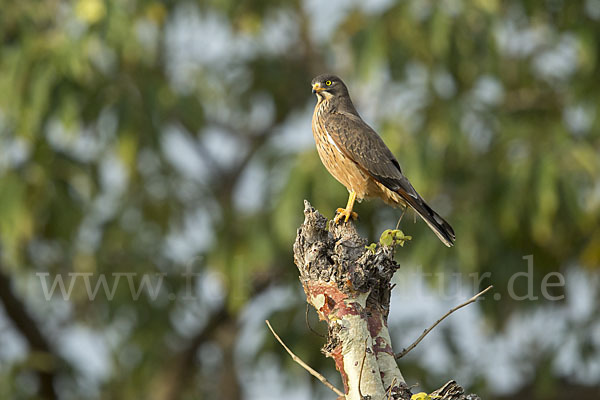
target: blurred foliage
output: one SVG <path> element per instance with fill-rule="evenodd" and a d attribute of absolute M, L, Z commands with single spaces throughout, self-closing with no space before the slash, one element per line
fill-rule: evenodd
<path fill-rule="evenodd" d="M 56 388 L 61 398 L 239 398 L 243 391 L 236 372 L 269 350 L 283 356 L 270 341 L 245 364 L 233 353 L 245 309 L 269 288 L 292 285 L 295 301 L 281 302 L 271 320 L 288 331 L 278 332 L 305 361 L 322 369 L 332 366 L 317 351 L 323 339 L 306 335 L 302 295 L 298 293 L 291 248 L 305 198 L 328 216 L 345 201 L 345 189 L 326 173 L 311 145 L 310 117 L 315 100 L 308 85 L 313 76 L 328 70 L 344 77 L 359 111 L 380 132 L 421 194 L 455 227 L 457 246 L 447 250 L 422 222 L 413 225 L 406 215 L 401 228 L 414 238 L 398 253 L 402 264 L 421 264 L 429 271 L 492 272 L 494 286 L 504 289 L 513 274 L 524 269 L 523 255 L 534 255 L 536 283 L 547 273 L 574 266 L 596 271 L 600 266 L 600 3 L 596 1 L 438 1 L 428 0 L 360 2 L 191 1 L 118 0 L 36 1 L 3 2 L 0 20 L 0 265 L 60 355 L 59 337 L 68 329 L 84 327 L 102 335 L 110 369 L 98 377 L 84 374 L 72 359 L 69 367 L 56 367 Z M 76 285 L 70 302 L 43 301 L 38 272 L 48 272 L 50 277 L 76 272 L 111 275 L 116 273 L 165 274 L 166 292 L 154 299 L 144 296 L 133 302 L 128 285 L 119 285 L 112 300 L 100 296 L 90 302 L 82 285 Z M 35 389 L 27 389 L 35 362 L 11 357 L 0 360 L 0 398 L 35 398 Z M 358 204 L 359 228 L 373 241 L 401 215 L 375 201 Z M 504 295 L 501 301 L 485 303 L 487 317 L 499 330 L 514 310 L 536 304 L 511 301 Z M 193 301 L 182 299 L 191 287 L 181 273 L 190 269 L 202 275 Z M 201 355 L 219 353 L 212 369 Z M 412 375 L 425 381 L 427 374 L 415 365 Z M 554 379 L 548 367 L 540 381 Z M 540 390 L 539 399 L 551 399 L 553 395 Z M 486 395 L 485 381 L 475 387 Z"/>

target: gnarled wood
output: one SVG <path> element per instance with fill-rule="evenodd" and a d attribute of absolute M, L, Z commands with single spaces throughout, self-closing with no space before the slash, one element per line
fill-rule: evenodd
<path fill-rule="evenodd" d="M 320 319 L 327 322 L 329 327 L 328 341 L 322 350 L 327 356 L 333 358 L 341 374 L 347 399 L 361 399 L 368 395 L 373 399 L 391 398 L 396 399 L 410 398 L 410 394 L 395 360 L 387 325 L 391 287 L 390 280 L 399 266 L 394 260 L 391 248 L 379 247 L 373 252 L 365 248 L 366 240 L 360 237 L 352 224 L 330 224 L 327 230 L 328 220 L 305 201 L 305 221 L 299 229 L 294 248 L 295 262 L 300 272 L 300 278 L 309 303 L 316 309 Z"/>
<path fill-rule="evenodd" d="M 333 359 L 343 381 L 346 400 L 385 399 L 408 400 L 412 395 L 396 363 L 387 324 L 392 286 L 390 280 L 399 267 L 393 258 L 393 248 L 379 245 L 374 250 L 366 248 L 367 241 L 358 235 L 352 223 L 336 224 L 326 219 L 305 200 L 305 220 L 298 230 L 294 248 L 294 258 L 308 302 L 316 309 L 320 319 L 328 323 L 328 339 L 322 350 L 325 355 Z M 435 392 L 437 399 L 457 400 L 478 399 L 475 395 L 465 396 L 462 388 L 452 380 Z"/>

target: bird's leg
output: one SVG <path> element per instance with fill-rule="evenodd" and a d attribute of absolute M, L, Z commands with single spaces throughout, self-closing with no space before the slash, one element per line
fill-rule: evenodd
<path fill-rule="evenodd" d="M 336 223 L 340 222 L 341 219 L 345 217 L 345 222 L 347 222 L 349 218 L 355 219 L 359 218 L 358 217 L 357 213 L 352 211 L 353 207 L 356 197 L 356 191 L 351 191 L 349 195 L 348 201 L 346 207 L 346 208 L 337 208 L 337 214 L 334 219 L 335 224 Z"/>

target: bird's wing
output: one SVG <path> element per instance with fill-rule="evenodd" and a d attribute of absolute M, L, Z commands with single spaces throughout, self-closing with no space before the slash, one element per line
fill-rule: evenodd
<path fill-rule="evenodd" d="M 326 131 L 340 150 L 376 180 L 392 191 L 400 195 L 423 219 L 443 242 L 448 246 L 452 246 L 455 239 L 453 228 L 427 204 L 416 191 L 407 178 L 403 175 L 398 162 L 378 134 L 357 115 L 352 113 L 338 111 L 328 114 L 325 124 Z"/>
<path fill-rule="evenodd" d="M 455 237 L 453 228 L 430 207 L 417 192 L 402 172 L 400 165 L 390 150 L 376 132 L 357 115 L 352 113 L 339 111 L 328 114 L 325 121 L 325 129 L 336 145 L 343 153 L 357 164 L 377 181 L 392 191 L 399 194 L 421 217 L 446 246 L 450 247 L 454 243 Z"/>
<path fill-rule="evenodd" d="M 326 122 L 326 131 L 345 155 L 351 159 L 378 181 L 389 189 L 396 193 L 399 189 L 417 200 L 419 196 L 408 180 L 403 174 L 400 165 L 392 153 L 377 133 L 357 115 L 340 111 L 328 114 Z"/>

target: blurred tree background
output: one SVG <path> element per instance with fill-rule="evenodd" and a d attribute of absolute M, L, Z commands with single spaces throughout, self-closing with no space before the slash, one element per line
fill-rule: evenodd
<path fill-rule="evenodd" d="M 333 364 L 318 351 L 325 339 L 307 329 L 305 303 L 292 258 L 292 246 L 305 198 L 328 216 L 346 201 L 346 190 L 325 171 L 314 148 L 310 122 L 315 100 L 309 85 L 313 75 L 333 71 L 345 80 L 360 114 L 384 137 L 418 191 L 455 227 L 457 246 L 447 250 L 424 224 L 405 215 L 401 228 L 415 239 L 396 254 L 400 264 L 389 322 L 397 352 L 444 312 L 490 283 L 497 293 L 451 317 L 399 364 L 409 384 L 420 383 L 418 391 L 435 389 L 452 377 L 485 399 L 595 399 L 600 397 L 600 205 L 600 0 L 499 1 L 485 0 L 270 1 L 23 0 L 2 2 L 0 10 L 0 310 L 0 399 L 330 399 L 335 396 L 291 361 L 264 328 L 265 317 L 298 355 L 340 386 Z M 400 213 L 374 201 L 358 204 L 359 229 L 374 242 L 383 229 L 394 227 Z M 322 328 L 312 313 L 307 319 L 317 332 Z M 543 292 L 544 276 L 547 283 L 565 283 Z M 533 279 L 514 274 L 527 271 L 533 265 Z"/>

